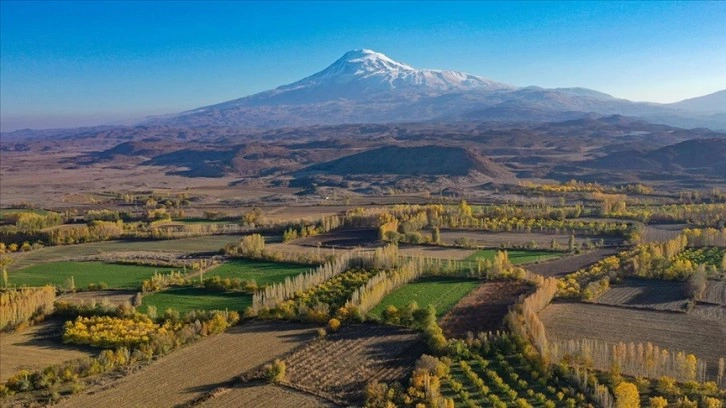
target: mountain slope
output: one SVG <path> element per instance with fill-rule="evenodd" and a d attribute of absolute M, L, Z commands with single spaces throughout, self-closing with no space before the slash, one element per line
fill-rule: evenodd
<path fill-rule="evenodd" d="M 645 152 L 635 151 L 617 152 L 582 164 L 586 167 L 617 171 L 627 170 L 656 172 L 660 171 L 673 172 L 685 170 L 709 174 L 726 174 L 726 139 L 720 138 L 709 138 L 688 140 L 680 143 Z"/>
<path fill-rule="evenodd" d="M 354 50 L 347 53 L 322 71 L 296 82 L 253 95 L 161 118 L 152 119 L 149 123 L 179 126 L 238 126 L 254 128 L 274 128 L 291 126 L 435 121 L 444 122 L 467 120 L 504 120 L 551 121 L 573 119 L 592 113 L 607 115 L 618 114 L 649 119 L 670 125 L 701 126 L 726 129 L 726 115 L 717 115 L 688 111 L 679 106 L 669 106 L 650 103 L 636 103 L 584 88 L 569 88 L 547 89 L 536 87 L 519 88 L 474 75 L 454 71 L 417 69 L 393 60 L 383 54 L 368 50 Z"/>
<path fill-rule="evenodd" d="M 511 172 L 502 166 L 484 157 L 463 148 L 438 146 L 400 147 L 396 146 L 387 146 L 344 157 L 328 162 L 317 164 L 300 171 L 306 173 L 321 173 L 341 175 L 359 175 L 363 174 L 380 175 L 384 174 L 393 175 L 409 175 L 413 176 L 426 175 L 464 176 L 476 172 L 492 178 L 512 176 Z"/>
<path fill-rule="evenodd" d="M 669 106 L 697 112 L 712 113 L 726 113 L 726 90 L 722 90 L 714 93 L 703 96 L 688 99 L 668 105 Z"/>

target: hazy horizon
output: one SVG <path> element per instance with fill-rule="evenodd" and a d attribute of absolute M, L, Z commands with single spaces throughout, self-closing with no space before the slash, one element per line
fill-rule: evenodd
<path fill-rule="evenodd" d="M 721 50 L 726 49 L 726 3 L 713 2 L 424 3 L 414 5 L 407 2 L 379 3 L 183 3 L 4 2 L 0 4 L 1 27 L 0 98 L 2 131 L 30 128 L 72 127 L 131 122 L 147 116 L 178 112 L 246 96 L 299 80 L 321 70 L 351 49 L 369 48 L 414 67 L 461 71 L 516 86 L 585 87 L 630 100 L 669 103 L 726 90 L 726 57 Z"/>

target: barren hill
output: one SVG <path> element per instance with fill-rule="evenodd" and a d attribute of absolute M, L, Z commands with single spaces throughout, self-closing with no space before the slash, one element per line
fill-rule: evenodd
<path fill-rule="evenodd" d="M 492 178 L 511 176 L 511 172 L 502 166 L 465 148 L 429 145 L 431 146 L 407 147 L 387 146 L 344 157 L 331 161 L 314 165 L 306 168 L 304 172 L 320 172 L 339 175 L 374 174 L 409 175 L 435 175 L 462 176 L 477 172 Z"/>
<path fill-rule="evenodd" d="M 680 143 L 645 152 L 635 150 L 615 153 L 583 163 L 586 167 L 602 169 L 621 170 L 666 171 L 692 170 L 703 172 L 726 172 L 726 139 L 720 138 L 711 138 L 707 139 L 697 139 L 685 141 Z"/>

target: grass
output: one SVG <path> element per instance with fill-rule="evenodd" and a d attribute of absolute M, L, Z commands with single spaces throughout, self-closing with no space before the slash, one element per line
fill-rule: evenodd
<path fill-rule="evenodd" d="M 507 251 L 509 259 L 514 265 L 549 260 L 556 259 L 561 257 L 562 253 L 540 250 L 522 250 L 512 249 Z M 476 261 L 476 259 L 481 258 L 493 260 L 498 249 L 481 249 L 464 259 L 467 261 Z"/>
<path fill-rule="evenodd" d="M 214 276 L 218 276 L 222 278 L 238 278 L 242 280 L 255 280 L 258 285 L 261 286 L 284 281 L 285 278 L 294 276 L 309 270 L 311 266 L 297 264 L 268 262 L 242 259 L 234 259 L 219 266 L 204 274 L 204 278 L 210 278 Z"/>
<path fill-rule="evenodd" d="M 97 262 L 52 262 L 28 267 L 9 273 L 9 282 L 17 286 L 41 286 L 47 284 L 59 286 L 64 286 L 69 278 L 73 277 L 76 288 L 81 289 L 87 287 L 89 283 L 98 283 L 103 282 L 107 284 L 109 288 L 120 289 L 138 288 L 143 280 L 147 279 L 153 275 L 155 271 L 161 273 L 168 273 L 171 268 L 134 265 L 127 265 Z"/>
<path fill-rule="evenodd" d="M 370 313 L 379 317 L 387 306 L 392 305 L 400 309 L 414 301 L 421 307 L 425 307 L 430 304 L 436 307 L 437 317 L 441 317 L 451 310 L 459 300 L 479 285 L 481 281 L 462 278 L 432 277 L 425 277 L 404 286 L 394 291 L 385 297 L 377 306 L 372 309 Z"/>
<path fill-rule="evenodd" d="M 171 308 L 176 310 L 183 314 L 192 310 L 223 310 L 227 309 L 242 312 L 252 304 L 252 295 L 229 292 L 214 292 L 208 291 L 202 288 L 188 287 L 174 288 L 144 296 L 140 310 L 142 313 L 146 313 L 148 306 L 155 306 L 158 313 L 163 313 L 166 309 Z"/>

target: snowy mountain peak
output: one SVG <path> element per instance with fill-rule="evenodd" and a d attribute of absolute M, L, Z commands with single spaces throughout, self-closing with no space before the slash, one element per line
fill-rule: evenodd
<path fill-rule="evenodd" d="M 343 75 L 365 76 L 374 75 L 384 75 L 401 71 L 415 71 L 413 67 L 396 62 L 385 55 L 368 49 L 351 50 L 345 54 L 327 68 L 313 76 L 320 77 L 325 77 Z"/>
<path fill-rule="evenodd" d="M 330 96 L 357 99 L 357 97 L 396 90 L 408 94 L 430 94 L 476 90 L 512 89 L 512 87 L 480 77 L 455 71 L 423 70 L 398 62 L 381 53 L 367 49 L 358 49 L 347 52 L 324 70 L 295 83 L 277 88 L 275 94 L 303 89 L 326 88 L 326 92 Z M 327 89 L 334 86 L 335 90 Z"/>

